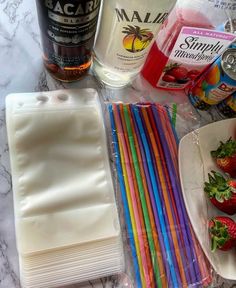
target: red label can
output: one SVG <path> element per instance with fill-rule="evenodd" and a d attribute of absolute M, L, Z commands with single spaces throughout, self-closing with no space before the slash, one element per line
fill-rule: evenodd
<path fill-rule="evenodd" d="M 236 48 L 229 48 L 223 53 L 222 57 L 219 57 L 206 73 L 204 73 L 189 92 L 189 98 L 194 107 L 201 110 L 208 110 L 212 105 L 216 105 L 225 99 L 229 96 L 236 91 Z"/>

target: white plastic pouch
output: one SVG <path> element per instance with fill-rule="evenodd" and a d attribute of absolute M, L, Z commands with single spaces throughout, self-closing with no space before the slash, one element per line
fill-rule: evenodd
<path fill-rule="evenodd" d="M 13 181 L 18 248 L 22 255 L 41 251 L 115 236 L 119 234 L 118 216 L 115 204 L 114 193 L 110 171 L 104 129 L 98 96 L 94 90 L 89 89 L 71 92 L 60 91 L 47 93 L 47 96 L 40 93 L 9 95 L 6 100 L 7 114 L 7 121 Z"/>

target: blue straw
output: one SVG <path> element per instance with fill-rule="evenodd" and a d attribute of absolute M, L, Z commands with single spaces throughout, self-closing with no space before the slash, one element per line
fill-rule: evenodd
<path fill-rule="evenodd" d="M 112 137 L 114 145 L 114 149 L 116 154 L 116 165 L 117 171 L 120 187 L 121 194 L 124 207 L 125 221 L 126 221 L 127 229 L 129 237 L 130 244 L 134 267 L 136 283 L 138 288 L 142 288 L 140 273 L 135 246 L 132 230 L 131 220 L 129 212 L 128 203 L 126 194 L 126 190 L 123 175 L 122 170 L 120 153 L 118 143 L 114 118 L 112 107 L 112 104 L 109 104 L 108 107 L 111 125 L 112 133 Z"/>
<path fill-rule="evenodd" d="M 137 125 L 140 130 L 141 137 L 144 145 L 145 153 L 147 158 L 149 171 L 150 172 L 151 180 L 153 188 L 158 214 L 160 223 L 165 245 L 167 257 L 167 261 L 169 265 L 171 274 L 172 281 L 175 288 L 178 288 L 178 284 L 177 277 L 175 272 L 175 268 L 173 264 L 170 246 L 169 240 L 167 234 L 164 218 L 161 202 L 159 196 L 159 192 L 157 186 L 157 182 L 156 182 L 154 169 L 152 163 L 151 157 L 147 141 L 144 131 L 141 119 L 140 118 L 139 112 L 137 107 L 131 106 L 131 107 L 134 112 L 136 122 L 137 120 Z"/>

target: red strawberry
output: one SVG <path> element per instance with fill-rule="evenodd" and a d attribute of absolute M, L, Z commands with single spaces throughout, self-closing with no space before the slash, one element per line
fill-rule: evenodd
<path fill-rule="evenodd" d="M 175 82 L 176 80 L 176 78 L 170 75 L 166 74 L 164 74 L 164 76 L 162 78 L 163 81 L 168 82 Z"/>
<path fill-rule="evenodd" d="M 178 66 L 179 67 L 175 67 L 168 71 L 168 74 L 176 78 L 176 80 L 182 80 L 187 78 L 188 70 L 186 68 Z"/>
<path fill-rule="evenodd" d="M 228 185 L 232 187 L 234 191 L 235 190 L 236 192 L 236 181 L 231 179 L 231 180 L 228 181 Z"/>
<path fill-rule="evenodd" d="M 198 75 L 196 74 L 188 74 L 188 78 L 192 80 L 195 80 Z"/>
<path fill-rule="evenodd" d="M 226 143 L 220 142 L 220 145 L 217 150 L 211 152 L 212 157 L 214 158 L 219 168 L 226 173 L 228 173 L 231 177 L 236 178 L 236 141 L 230 138 L 230 139 L 225 142 Z"/>
<path fill-rule="evenodd" d="M 209 172 L 208 176 L 209 178 L 209 182 L 205 182 L 204 192 L 205 190 L 205 192 L 208 196 L 212 204 L 218 208 L 220 210 L 230 215 L 232 215 L 236 213 L 236 181 L 229 179 L 224 178 L 220 173 L 213 171 L 212 170 L 212 176 Z"/>
<path fill-rule="evenodd" d="M 234 221 L 230 218 L 229 217 L 217 216 L 210 220 L 209 225 L 209 232 L 211 240 L 211 248 L 212 252 L 216 251 L 216 249 L 219 249 L 225 251 L 229 250 L 235 246 L 236 242 L 236 225 Z"/>
<path fill-rule="evenodd" d="M 199 71 L 197 70 L 190 70 L 187 75 L 187 77 L 191 79 L 192 80 L 193 80 L 199 75 Z"/>
<path fill-rule="evenodd" d="M 200 74 L 200 71 L 194 69 L 192 70 L 191 70 L 187 73 L 189 74 L 193 74 L 197 75 Z"/>

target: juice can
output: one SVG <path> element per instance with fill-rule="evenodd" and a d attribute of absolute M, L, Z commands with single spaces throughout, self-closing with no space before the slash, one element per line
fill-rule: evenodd
<path fill-rule="evenodd" d="M 203 110 L 208 110 L 212 105 L 216 105 L 225 99 L 229 96 L 236 91 L 236 48 L 228 48 L 214 63 L 199 79 L 194 86 L 190 89 L 189 94 L 189 99 L 193 106 L 198 109 Z"/>
<path fill-rule="evenodd" d="M 217 105 L 217 109 L 222 116 L 227 118 L 231 118 L 236 117 L 236 92 L 233 93 L 233 94 L 226 99 L 221 102 Z"/>

